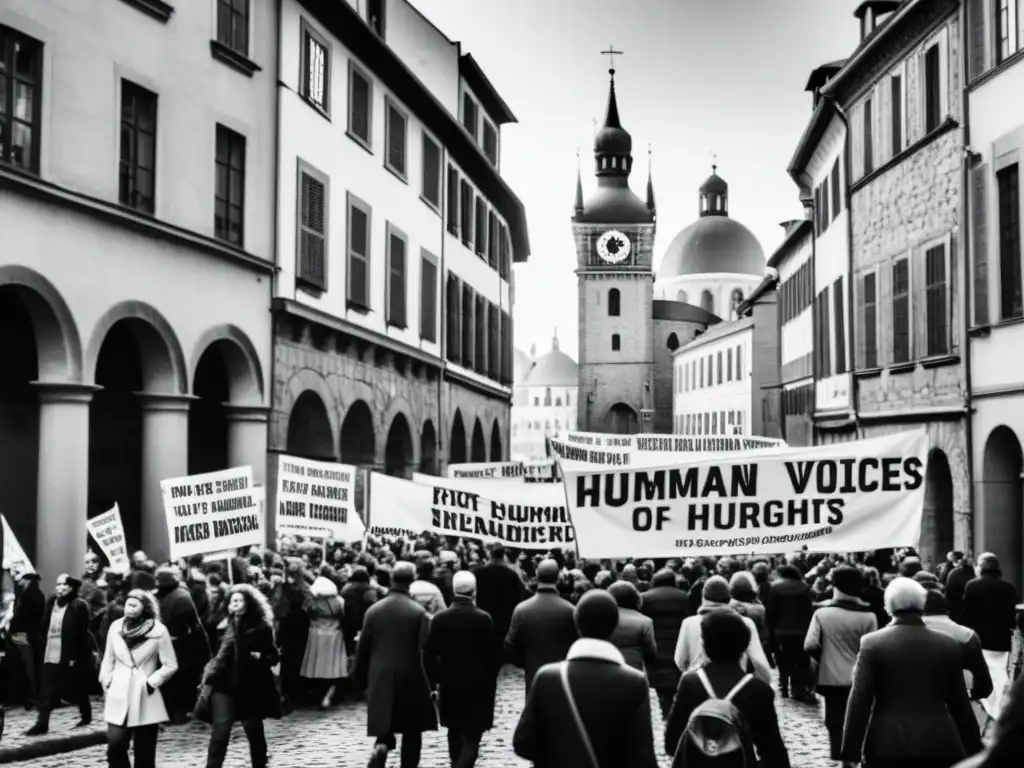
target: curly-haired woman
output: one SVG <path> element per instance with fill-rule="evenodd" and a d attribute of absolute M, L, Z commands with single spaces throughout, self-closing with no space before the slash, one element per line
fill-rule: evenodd
<path fill-rule="evenodd" d="M 134 768 L 155 768 L 159 724 L 169 719 L 159 687 L 174 675 L 178 668 L 170 634 L 159 620 L 159 609 L 156 599 L 151 593 L 136 589 L 127 594 L 123 607 L 123 617 L 111 622 L 106 638 L 105 650 L 100 672 L 100 681 L 105 691 L 104 719 L 107 723 L 107 745 L 108 763 L 111 768 L 128 768 L 131 764 L 128 755 L 129 744 L 134 740 Z"/>
<path fill-rule="evenodd" d="M 236 583 L 227 594 L 228 625 L 217 655 L 206 668 L 202 684 L 211 686 L 210 706 L 212 730 L 208 749 L 207 768 L 222 768 L 234 721 L 241 721 L 250 746 L 252 768 L 267 768 L 268 754 L 263 724 L 264 718 L 281 718 L 281 705 L 272 669 L 278 663 L 278 653 L 275 646 L 272 609 L 266 597 L 252 585 Z"/>

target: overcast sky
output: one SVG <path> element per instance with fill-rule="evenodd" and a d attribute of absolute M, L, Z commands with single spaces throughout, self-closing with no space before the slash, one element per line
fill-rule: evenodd
<path fill-rule="evenodd" d="M 600 54 L 611 45 L 625 54 L 616 58 L 616 87 L 622 124 L 632 134 L 634 159 L 632 188 L 643 198 L 646 181 L 648 144 L 653 146 L 653 171 L 658 214 L 654 261 L 656 267 L 673 236 L 697 217 L 697 187 L 709 175 L 712 151 L 717 155 L 720 175 L 730 184 L 730 214 L 752 230 L 769 256 L 782 240 L 781 221 L 803 217 L 796 188 L 784 171 L 811 112 L 811 95 L 803 90 L 811 71 L 823 63 L 850 55 L 860 34 L 853 11 L 860 0 L 470 0 L 411 0 L 440 30 L 474 56 L 519 120 L 503 128 L 502 173 L 526 207 L 532 250 L 529 263 L 516 268 L 515 345 L 525 351 L 534 343 L 544 353 L 557 327 L 562 349 L 576 357 L 577 341 L 575 255 L 570 226 L 576 169 L 576 149 L 580 150 L 585 195 L 592 187 L 592 118 L 603 119 L 608 89 L 608 57 Z"/>

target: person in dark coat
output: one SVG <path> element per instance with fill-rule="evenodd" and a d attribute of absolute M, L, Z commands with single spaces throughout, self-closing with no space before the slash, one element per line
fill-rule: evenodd
<path fill-rule="evenodd" d="M 268 768 L 268 751 L 263 722 L 266 718 L 280 719 L 282 711 L 272 669 L 279 661 L 273 630 L 274 617 L 268 601 L 259 590 L 249 584 L 238 584 L 230 588 L 227 600 L 229 622 L 217 655 L 205 668 L 201 685 L 213 688 L 209 703 L 211 718 L 211 731 L 206 768 L 221 768 L 225 759 L 233 724 L 240 720 L 249 743 L 252 768 Z"/>
<path fill-rule="evenodd" d="M 504 640 L 510 627 L 512 614 L 519 603 L 527 597 L 527 591 L 520 574 L 508 564 L 504 546 L 496 545 L 491 548 L 491 561 L 476 570 L 478 590 L 477 597 L 478 607 L 488 613 L 492 618 L 500 643 Z"/>
<path fill-rule="evenodd" d="M 40 735 L 48 732 L 51 710 L 63 699 L 77 706 L 80 713 L 79 728 L 91 724 L 92 716 L 89 692 L 98 685 L 95 641 L 90 631 L 91 617 L 88 605 L 77 594 L 82 582 L 66 574 L 61 574 L 56 581 L 55 592 L 46 602 L 40 627 L 40 642 L 42 653 L 37 722 L 28 730 L 27 735 Z"/>
<path fill-rule="evenodd" d="M 807 697 L 809 660 L 804 648 L 804 642 L 814 609 L 809 588 L 794 565 L 783 565 L 778 569 L 779 579 L 772 584 L 766 611 L 766 622 L 770 646 L 779 670 L 780 689 L 782 696 L 801 700 Z"/>
<path fill-rule="evenodd" d="M 674 650 L 681 625 L 689 611 L 688 594 L 676 587 L 676 578 L 673 570 L 663 569 L 654 575 L 651 589 L 643 595 L 641 612 L 653 620 L 657 652 L 656 660 L 647 669 L 648 681 L 657 693 L 661 706 L 663 719 L 667 717 L 681 674 L 674 661 Z"/>
<path fill-rule="evenodd" d="M 566 661 L 546 665 L 538 671 L 513 736 L 514 753 L 537 766 L 565 768 L 595 768 L 585 744 L 589 743 L 598 765 L 637 768 L 657 768 L 651 721 L 649 689 L 645 675 L 626 665 L 621 653 L 608 641 L 617 626 L 620 612 L 615 601 L 605 590 L 591 590 L 582 596 L 576 608 L 576 621 L 580 636 L 570 650 Z M 582 733 L 566 693 L 566 685 L 582 724 Z"/>
<path fill-rule="evenodd" d="M 427 644 L 424 650 L 424 659 L 430 681 L 437 691 L 441 724 L 447 728 L 449 755 L 453 768 L 474 768 L 482 735 L 493 727 L 497 677 L 501 661 L 492 620 L 489 615 L 475 606 L 476 578 L 470 571 L 461 571 L 454 574 L 452 580 L 453 604 L 432 618 Z"/>
<path fill-rule="evenodd" d="M 9 628 L 10 643 L 17 660 L 17 667 L 20 671 L 21 684 L 12 686 L 13 691 L 27 710 L 35 706 L 39 688 L 39 671 L 38 652 L 40 648 L 40 631 L 46 606 L 46 600 L 39 585 L 40 577 L 38 573 L 23 573 L 17 581 L 15 602 Z"/>
<path fill-rule="evenodd" d="M 665 725 L 664 747 L 667 754 L 674 756 L 693 711 L 710 697 L 700 674 L 701 672 L 718 698 L 723 698 L 748 676 L 738 663 L 749 645 L 750 635 L 748 626 L 734 610 L 719 608 L 706 613 L 701 623 L 701 632 L 708 661 L 700 670 L 690 671 L 681 676 Z M 763 768 L 790 768 L 788 754 L 781 735 L 775 708 L 774 693 L 769 683 L 750 675 L 731 701 L 743 716 Z"/>
<path fill-rule="evenodd" d="M 103 578 L 103 569 L 99 555 L 90 550 L 86 554 L 84 558 L 84 570 L 79 591 L 79 596 L 89 606 L 90 614 L 90 630 L 95 633 L 98 629 L 99 622 L 107 606 L 107 585 Z"/>
<path fill-rule="evenodd" d="M 961 557 L 948 573 L 944 582 L 946 599 L 949 606 L 950 618 L 960 624 L 962 620 L 963 600 L 964 592 L 967 584 L 977 576 L 975 569 L 966 558 Z"/>
<path fill-rule="evenodd" d="M 172 567 L 160 567 L 156 573 L 156 595 L 160 609 L 160 619 L 171 635 L 175 655 L 179 662 L 179 670 L 163 687 L 162 694 L 173 724 L 183 724 L 195 705 L 197 684 L 202 674 L 203 667 L 210 658 L 210 647 L 208 639 L 188 589 L 180 583 L 177 571 Z"/>
<path fill-rule="evenodd" d="M 298 558 L 287 558 L 284 581 L 275 587 L 272 602 L 278 624 L 277 637 L 281 654 L 281 681 L 284 709 L 289 712 L 297 705 L 304 703 L 307 697 L 306 687 L 301 678 L 300 672 L 306 648 L 310 625 L 310 619 L 304 608 L 309 598 L 309 585 L 303 575 L 303 562 Z M 345 616 L 348 621 L 348 605 L 345 605 Z M 350 656 L 355 650 L 351 647 L 348 651 Z"/>
<path fill-rule="evenodd" d="M 854 669 L 853 682 L 846 713 L 841 752 L 842 759 L 850 763 L 862 763 L 873 768 L 948 768 L 964 757 L 979 752 L 982 746 L 977 722 L 970 704 L 962 670 L 962 652 L 958 642 L 944 633 L 927 628 L 922 618 L 927 598 L 926 589 L 911 578 L 897 577 L 885 588 L 886 607 L 893 620 L 886 628 L 864 635 Z"/>
<path fill-rule="evenodd" d="M 367 693 L 367 735 L 376 739 L 370 763 L 371 768 L 385 768 L 388 752 L 396 748 L 396 735 L 402 735 L 401 768 L 418 768 L 421 753 L 423 732 L 437 730 L 437 715 L 432 701 L 429 683 L 424 667 L 422 650 L 429 637 L 430 621 L 424 608 L 410 597 L 409 588 L 416 576 L 415 565 L 404 561 L 396 564 L 391 576 L 391 586 L 387 596 L 375 603 L 366 613 L 360 638 L 357 644 L 357 654 L 353 676 L 359 688 L 365 688 Z"/>
<path fill-rule="evenodd" d="M 962 611 L 960 623 L 972 629 L 978 634 L 983 649 L 1005 653 L 1009 652 L 1016 617 L 1017 591 L 1013 585 L 1003 579 L 998 559 L 992 554 L 983 554 L 978 561 L 980 575 L 966 584 L 963 597 Z"/>
<path fill-rule="evenodd" d="M 564 660 L 573 644 L 579 636 L 576 624 L 573 605 L 559 594 L 556 587 L 559 576 L 559 567 L 553 559 L 544 559 L 536 569 L 537 587 L 536 594 L 515 607 L 505 641 L 506 658 L 513 664 L 525 669 L 525 689 L 528 697 L 535 674 L 543 665 Z"/>

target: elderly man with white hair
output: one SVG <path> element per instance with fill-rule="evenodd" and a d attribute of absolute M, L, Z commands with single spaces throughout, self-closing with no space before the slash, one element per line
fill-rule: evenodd
<path fill-rule="evenodd" d="M 477 758 L 482 734 L 493 727 L 495 698 L 498 672 L 501 664 L 497 634 L 490 615 L 476 607 L 477 580 L 470 571 L 457 571 L 452 578 L 453 604 L 433 617 L 427 643 L 424 649 L 424 659 L 431 684 L 437 691 L 440 722 L 446 727 L 449 755 L 452 765 L 458 768 L 472 768 Z"/>
<path fill-rule="evenodd" d="M 947 635 L 928 628 L 923 620 L 928 591 L 912 578 L 898 577 L 890 583 L 884 594 L 885 609 L 893 620 L 887 627 L 863 636 L 853 675 L 853 683 L 847 708 L 841 753 L 845 765 L 861 763 L 872 768 L 948 768 L 966 756 L 977 753 L 982 747 L 978 727 L 971 708 L 962 671 L 962 653 L 958 642 Z"/>

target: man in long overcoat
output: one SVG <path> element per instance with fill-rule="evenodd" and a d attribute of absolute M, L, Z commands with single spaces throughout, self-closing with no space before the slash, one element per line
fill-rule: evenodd
<path fill-rule="evenodd" d="M 502 645 L 510 625 L 512 615 L 518 603 L 528 596 L 526 588 L 518 572 L 511 567 L 507 561 L 504 546 L 495 544 L 491 549 L 491 561 L 477 569 L 475 573 L 478 585 L 477 602 L 479 607 L 490 615 L 495 626 L 500 650 L 504 651 Z"/>
<path fill-rule="evenodd" d="M 665 569 L 654 574 L 652 588 L 643 594 L 641 612 L 653 620 L 658 659 L 647 670 L 648 679 L 652 688 L 657 692 L 661 706 L 663 719 L 667 717 L 682 674 L 674 662 L 674 654 L 680 628 L 689 611 L 688 594 L 676 586 L 676 576 L 671 570 Z"/>
<path fill-rule="evenodd" d="M 429 637 L 430 621 L 424 608 L 410 597 L 409 587 L 416 577 L 414 564 L 402 561 L 396 565 L 391 576 L 391 587 L 387 595 L 367 609 L 358 645 L 353 676 L 358 687 L 367 689 L 367 735 L 376 739 L 370 763 L 370 768 L 385 768 L 388 752 L 396 748 L 396 735 L 402 734 L 401 768 L 417 768 L 420 760 L 423 731 L 437 730 L 437 715 L 431 697 L 429 682 L 424 668 L 422 651 Z"/>
<path fill-rule="evenodd" d="M 482 734 L 493 727 L 497 677 L 501 662 L 493 623 L 489 615 L 475 606 L 476 578 L 470 571 L 460 571 L 453 575 L 453 605 L 433 617 L 424 656 L 428 676 L 438 691 L 440 722 L 447 728 L 449 754 L 452 765 L 458 768 L 473 768 L 477 758 Z"/>

